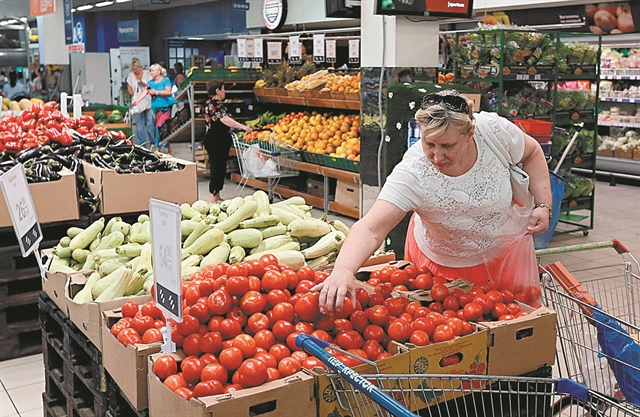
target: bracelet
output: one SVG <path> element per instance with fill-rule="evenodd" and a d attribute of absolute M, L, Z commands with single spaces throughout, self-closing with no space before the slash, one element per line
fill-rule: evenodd
<path fill-rule="evenodd" d="M 552 207 L 544 203 L 539 203 L 534 205 L 534 209 L 537 208 L 544 208 L 548 209 L 549 213 L 549 217 L 550 219 L 553 211 Z"/>

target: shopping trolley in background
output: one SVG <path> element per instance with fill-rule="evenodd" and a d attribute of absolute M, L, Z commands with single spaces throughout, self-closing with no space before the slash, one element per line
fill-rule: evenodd
<path fill-rule="evenodd" d="M 317 357 L 332 370 L 327 375 L 335 393 L 338 405 L 352 416 L 386 416 L 407 417 L 416 415 L 410 409 L 422 416 L 476 416 L 480 417 L 555 416 L 612 416 L 640 416 L 633 410 L 626 408 L 615 400 L 590 389 L 570 379 L 556 379 L 475 375 L 419 374 L 381 374 L 375 363 L 352 354 L 308 335 L 303 334 L 296 337 L 296 344 L 308 353 Z M 376 374 L 359 374 L 324 350 L 328 348 L 365 362 L 375 368 Z M 418 410 L 418 398 L 427 401 L 431 406 Z"/>
<path fill-rule="evenodd" d="M 276 141 L 272 134 L 268 141 L 255 141 L 247 142 L 240 140 L 234 133 L 232 137 L 237 156 L 241 176 L 241 180 L 236 188 L 236 195 L 245 187 L 250 179 L 264 178 L 267 179 L 268 187 L 267 193 L 270 201 L 273 201 L 276 187 L 281 178 L 299 176 L 299 171 L 295 164 L 296 160 L 300 161 L 300 153 L 294 148 L 287 147 L 283 144 Z"/>
<path fill-rule="evenodd" d="M 618 240 L 548 249 L 536 251 L 539 256 L 603 248 L 614 248 L 623 261 L 610 266 L 578 270 L 570 272 L 559 262 L 540 267 L 542 272 L 543 302 L 557 312 L 558 340 L 559 346 L 557 359 L 560 376 L 569 378 L 603 394 L 616 399 L 624 406 L 640 415 L 640 264 Z"/>

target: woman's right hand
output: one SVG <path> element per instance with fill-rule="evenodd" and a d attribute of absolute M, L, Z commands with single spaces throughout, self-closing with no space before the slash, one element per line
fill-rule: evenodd
<path fill-rule="evenodd" d="M 137 101 L 133 101 L 132 104 L 133 107 L 137 106 L 138 102 Z"/>
<path fill-rule="evenodd" d="M 244 126 L 244 129 L 243 129 L 246 133 L 250 133 L 254 130 L 252 128 L 248 126 Z"/>
<path fill-rule="evenodd" d="M 352 272 L 346 269 L 337 269 L 332 271 L 331 275 L 323 282 L 311 288 L 310 291 L 316 292 L 320 290 L 319 307 L 322 314 L 332 314 L 336 311 L 339 312 L 343 309 L 345 297 L 349 297 L 355 307 L 356 298 L 354 282 L 355 278 Z"/>

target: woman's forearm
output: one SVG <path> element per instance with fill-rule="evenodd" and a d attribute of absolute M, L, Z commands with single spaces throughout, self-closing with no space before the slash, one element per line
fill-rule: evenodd
<path fill-rule="evenodd" d="M 523 168 L 530 178 L 530 182 L 529 189 L 534 198 L 534 203 L 538 204 L 542 203 L 551 206 L 552 202 L 552 197 L 550 188 L 550 184 L 548 168 L 544 154 L 541 147 L 535 141 L 535 145 L 525 160 L 523 160 L 524 165 Z"/>
<path fill-rule="evenodd" d="M 334 269 L 344 269 L 349 271 L 350 273 L 355 274 L 368 258 L 381 246 L 383 237 L 376 237 L 376 234 L 364 223 L 359 221 L 354 224 L 340 250 L 340 255 L 337 259 L 335 264 Z"/>
<path fill-rule="evenodd" d="M 223 117 L 219 120 L 225 125 L 233 129 L 242 130 L 246 129 L 246 126 L 238 122 L 232 118 L 228 116 Z"/>

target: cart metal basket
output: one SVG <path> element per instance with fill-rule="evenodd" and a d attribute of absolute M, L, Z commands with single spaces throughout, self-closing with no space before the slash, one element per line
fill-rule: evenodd
<path fill-rule="evenodd" d="M 380 374 L 375 362 L 355 357 L 375 367 L 377 373 L 364 375 L 359 374 L 325 351 L 329 344 L 307 335 L 299 335 L 296 340 L 299 347 L 323 361 L 332 371 L 328 375 L 332 387 L 335 392 L 339 407 L 352 416 L 416 416 L 410 409 L 422 416 L 585 416 L 640 416 L 637 412 L 624 406 L 617 401 L 590 389 L 570 379 L 557 379 L 471 375 Z M 426 399 L 431 406 L 418 410 L 418 398 Z M 353 357 L 349 352 L 330 346 L 334 350 Z"/>
<path fill-rule="evenodd" d="M 621 257 L 623 261 L 610 266 L 587 269 L 576 269 L 570 273 L 559 262 L 542 267 L 543 302 L 549 307 L 557 311 L 558 355 L 557 365 L 560 376 L 569 378 L 602 394 L 618 400 L 623 406 L 640 414 L 640 264 L 618 240 L 537 251 L 538 255 L 572 252 L 603 248 L 614 248 Z"/>
<path fill-rule="evenodd" d="M 281 178 L 299 176 L 299 171 L 294 162 L 300 158 L 298 151 L 294 149 L 287 149 L 282 143 L 278 143 L 273 137 L 266 141 L 245 142 L 241 140 L 233 133 L 232 137 L 237 156 L 241 176 L 241 180 L 236 188 L 236 195 L 245 187 L 250 179 L 265 178 L 269 187 L 267 193 L 270 201 L 273 201 L 276 187 Z"/>

